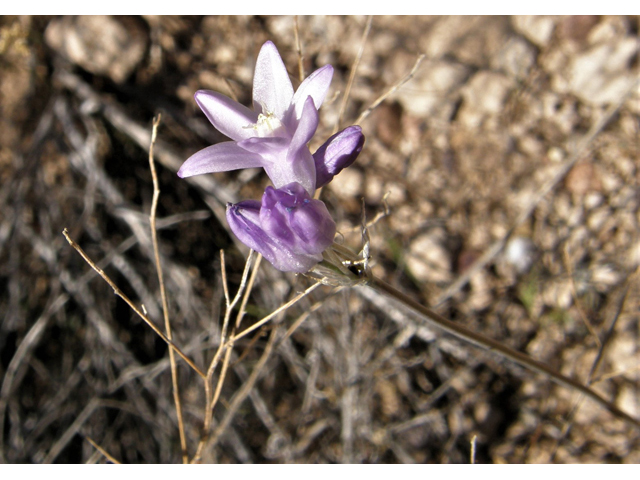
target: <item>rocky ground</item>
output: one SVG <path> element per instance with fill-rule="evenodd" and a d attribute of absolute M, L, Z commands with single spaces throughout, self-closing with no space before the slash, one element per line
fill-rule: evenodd
<path fill-rule="evenodd" d="M 192 98 L 201 87 L 218 91 L 249 105 L 255 56 L 266 39 L 275 42 L 296 86 L 299 76 L 298 37 L 304 74 L 330 62 L 336 71 L 312 151 L 339 125 L 361 124 L 367 140 L 360 159 L 323 190 L 322 197 L 338 224 L 340 242 L 358 251 L 363 200 L 368 219 L 389 210 L 370 230 L 373 273 L 448 318 L 529 355 L 595 389 L 627 413 L 640 419 L 640 266 L 638 17 L 374 17 L 367 31 L 368 17 L 299 17 L 269 17 L 4 17 L 0 19 L 0 454 L 4 462 L 108 462 L 90 440 L 120 462 L 182 462 L 167 346 L 88 266 L 62 237 L 63 228 L 158 326 L 164 324 L 148 219 L 153 189 L 147 154 L 153 116 L 163 114 L 155 150 L 161 191 L 158 212 L 160 249 L 175 343 L 204 370 L 218 347 L 223 301 L 219 249 L 225 249 L 227 275 L 232 293 L 239 284 L 246 251 L 229 232 L 223 213 L 225 202 L 259 197 L 268 179 L 253 169 L 180 180 L 174 173 L 193 152 L 224 139 L 206 120 Z M 598 405 L 543 377 L 424 325 L 372 290 L 320 288 L 258 331 L 237 342 L 214 415 L 211 439 L 202 453 L 202 462 L 470 462 L 473 442 L 476 463 L 640 462 L 640 431 Z M 246 326 L 258 320 L 310 285 L 310 279 L 280 273 L 263 261 L 247 309 Z M 188 455 L 191 459 L 202 436 L 205 397 L 202 380 L 181 359 L 177 364 Z M 281 334 L 299 319 L 301 324 L 288 339 Z"/>

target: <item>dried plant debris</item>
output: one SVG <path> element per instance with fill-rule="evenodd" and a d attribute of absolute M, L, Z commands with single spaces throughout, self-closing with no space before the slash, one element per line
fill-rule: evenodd
<path fill-rule="evenodd" d="M 0 17 L 0 413 L 0 460 L 10 463 L 182 463 L 178 423 L 182 423 L 188 461 L 195 457 L 206 419 L 204 386 L 199 374 L 178 358 L 177 373 L 183 420 L 177 420 L 168 347 L 88 266 L 62 237 L 63 228 L 157 327 L 164 324 L 149 218 L 154 190 L 148 160 L 152 117 L 162 112 L 155 153 L 160 194 L 157 210 L 158 252 L 164 275 L 174 344 L 205 372 L 219 348 L 225 310 L 223 271 L 232 297 L 241 283 L 246 249 L 234 241 L 224 218 L 225 203 L 259 196 L 269 181 L 260 171 L 222 172 L 182 181 L 175 174 L 181 163 L 200 149 L 225 139 L 207 123 L 192 98 L 197 89 L 212 89 L 249 106 L 256 55 L 267 39 L 277 45 L 295 90 L 301 78 L 328 63 L 334 66 L 333 80 L 320 114 L 319 139 L 334 133 L 368 17 L 14 17 Z M 323 190 L 322 197 L 336 223 L 339 243 L 356 251 L 362 249 L 362 198 L 368 226 L 370 264 L 373 274 L 448 318 L 529 355 L 591 387 L 633 417 L 640 418 L 640 328 L 638 324 L 640 248 L 638 178 L 638 19 L 624 16 L 518 17 L 375 17 L 368 32 L 338 129 L 348 126 L 410 73 L 420 55 L 425 55 L 411 77 L 360 122 L 367 142 L 358 160 Z M 233 463 L 272 462 L 467 463 L 475 439 L 475 463 L 640 463 L 639 432 L 598 405 L 508 361 L 425 326 L 366 289 L 319 286 L 263 326 L 237 340 L 232 355 L 220 361 L 227 370 L 198 461 Z M 308 278 L 278 271 L 262 261 L 238 331 L 242 331 L 313 285 Z M 577 159 L 573 153 L 587 135 L 589 141 Z M 225 249 L 224 270 L 218 250 Z"/>

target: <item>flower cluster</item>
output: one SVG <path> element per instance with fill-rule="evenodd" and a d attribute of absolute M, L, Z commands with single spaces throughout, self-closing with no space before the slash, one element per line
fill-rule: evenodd
<path fill-rule="evenodd" d="M 315 133 L 319 122 L 318 111 L 326 96 L 333 74 L 333 67 L 329 64 L 317 70 L 304 80 L 295 93 L 283 62 L 274 44 L 268 40 L 261 48 L 256 65 L 253 87 L 253 109 L 248 108 L 216 92 L 203 90 L 196 92 L 195 100 L 213 125 L 232 140 L 207 147 L 188 158 L 177 173 L 182 178 L 200 174 L 256 167 L 263 167 L 275 187 L 267 187 L 261 201 L 249 200 L 227 205 L 227 219 L 234 234 L 246 245 L 260 253 L 279 270 L 305 273 L 322 259 L 322 252 L 332 244 L 336 229 L 335 224 L 323 202 L 312 198 L 315 190 L 329 183 L 340 171 L 353 163 L 361 151 L 364 141 L 360 126 L 351 126 L 332 136 L 312 155 L 307 145 Z"/>

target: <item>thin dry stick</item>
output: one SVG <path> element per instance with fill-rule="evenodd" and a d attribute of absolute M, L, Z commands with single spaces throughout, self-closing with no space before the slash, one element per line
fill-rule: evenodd
<path fill-rule="evenodd" d="M 580 392 L 606 409 L 615 416 L 640 429 L 640 421 L 624 412 L 590 388 L 585 386 L 580 383 L 557 372 L 546 365 L 485 336 L 467 329 L 458 324 L 446 319 L 432 310 L 424 306 L 380 279 L 374 277 L 369 286 L 375 290 L 381 292 L 402 303 L 428 321 L 446 332 L 477 346 L 495 352 L 525 368 L 544 375 L 564 387 Z"/>
<path fill-rule="evenodd" d="M 630 287 L 628 282 L 624 290 L 621 295 L 610 326 L 603 339 L 591 369 L 588 375 L 588 380 L 589 384 L 593 383 L 595 374 L 599 367 L 602 359 L 605 347 L 613 335 L 614 330 L 619 317 L 624 307 L 629 289 Z"/>
<path fill-rule="evenodd" d="M 98 397 L 95 397 L 90 400 L 73 422 L 56 442 L 42 461 L 45 464 L 51 464 L 55 459 L 67 445 L 82 426 L 98 407 L 100 406 L 101 402 Z"/>
<path fill-rule="evenodd" d="M 357 69 L 363 54 L 367 38 L 371 28 L 373 16 L 369 16 L 363 34 L 360 47 L 357 55 L 352 66 L 349 78 L 343 98 L 340 107 L 338 117 L 332 134 L 334 134 L 338 131 L 348 100 L 353 82 L 354 81 Z"/>
<path fill-rule="evenodd" d="M 424 58 L 425 58 L 425 54 L 421 54 L 417 59 L 412 69 L 408 74 L 385 93 L 377 99 L 364 111 L 360 115 L 355 122 L 356 125 L 358 125 L 381 103 L 387 98 L 398 90 L 402 86 L 412 79 Z"/>
<path fill-rule="evenodd" d="M 213 389 L 212 381 L 214 372 L 225 349 L 226 335 L 230 318 L 232 311 L 246 287 L 248 274 L 253 260 L 254 251 L 251 250 L 245 264 L 245 266 L 238 291 L 232 302 L 231 298 L 230 300 L 226 271 L 226 265 L 224 251 L 220 250 L 222 282 L 225 300 L 225 311 L 219 346 L 208 368 L 205 383 L 205 417 L 202 434 L 192 462 L 198 463 L 205 443 L 208 437 L 213 419 L 213 411 L 218 400 L 227 369 L 228 363 L 228 352 L 225 356 L 215 391 Z M 259 258 L 256 262 L 256 269 L 259 262 Z"/>
<path fill-rule="evenodd" d="M 234 342 L 250 333 L 255 330 L 259 328 L 274 317 L 279 313 L 287 309 L 291 306 L 296 303 L 301 299 L 306 296 L 318 287 L 322 285 L 322 283 L 318 282 L 309 287 L 304 291 L 299 294 L 291 300 L 277 309 L 273 312 L 267 316 L 257 322 L 240 333 L 232 337 L 227 343 L 228 345 L 232 345 Z"/>
<path fill-rule="evenodd" d="M 304 72 L 303 61 L 303 57 L 300 39 L 299 35 L 298 14 L 294 18 L 294 32 L 296 48 L 297 53 L 298 57 L 298 65 L 299 81 L 302 82 L 305 77 Z"/>
<path fill-rule="evenodd" d="M 239 310 L 238 314 L 236 318 L 235 329 L 240 328 L 239 327 L 241 322 L 246 312 L 246 306 L 256 280 L 260 265 L 263 257 L 260 253 L 257 253 L 253 271 L 246 288 Z M 238 296 L 240 293 L 238 291 Z"/>
<path fill-rule="evenodd" d="M 581 140 L 568 160 L 560 166 L 555 175 L 540 187 L 526 208 L 522 210 L 509 230 L 505 233 L 503 237 L 492 244 L 485 253 L 440 295 L 435 303 L 435 307 L 439 306 L 462 289 L 474 275 L 488 264 L 501 252 L 507 241 L 516 229 L 526 221 L 539 203 L 565 176 L 574 165 L 583 155 L 593 141 L 612 119 L 629 95 L 633 93 L 640 83 L 640 79 L 632 83 L 617 103 L 611 105 L 602 117 L 588 132 Z"/>
<path fill-rule="evenodd" d="M 241 364 L 241 363 L 249 354 L 254 348 L 257 343 L 264 335 L 269 329 L 269 327 L 265 327 L 264 329 L 259 331 L 250 339 L 246 343 L 242 351 L 230 366 L 234 367 Z"/>
<path fill-rule="evenodd" d="M 82 257 L 94 271 L 104 279 L 113 290 L 115 294 L 125 301 L 130 308 L 146 323 L 151 327 L 153 331 L 175 351 L 200 377 L 206 379 L 205 373 L 175 345 L 172 341 L 168 339 L 160 329 L 142 312 L 133 303 L 106 274 L 84 251 L 76 242 L 71 239 L 66 228 L 62 232 L 68 242 Z"/>
<path fill-rule="evenodd" d="M 605 374 L 601 375 L 597 377 L 592 381 L 592 385 L 597 384 L 610 379 L 618 377 L 622 375 L 628 374 L 632 373 L 636 371 L 640 371 L 640 365 L 636 365 L 635 367 L 618 370 Z"/>
<path fill-rule="evenodd" d="M 28 356 L 31 350 L 36 347 L 51 317 L 68 302 L 69 296 L 65 294 L 60 294 L 46 306 L 43 313 L 27 333 L 19 345 L 6 370 L 4 376 L 0 390 L 0 432 L 4 432 L 5 418 L 6 408 L 9 396 L 12 392 L 13 383 L 20 366 L 27 359 L 28 364 Z M 0 435 L 0 462 L 5 463 L 4 450 L 4 435 Z"/>
<path fill-rule="evenodd" d="M 121 464 L 121 462 L 120 462 L 111 455 L 103 448 L 99 445 L 90 437 L 85 437 L 86 440 L 97 450 L 105 457 L 111 462 L 115 464 Z"/>
<path fill-rule="evenodd" d="M 268 342 L 263 353 L 246 382 L 243 385 L 235 394 L 224 417 L 207 442 L 207 448 L 213 448 L 217 443 L 224 432 L 231 422 L 241 404 L 246 398 L 252 390 L 272 352 L 279 330 L 278 325 L 272 331 Z"/>
<path fill-rule="evenodd" d="M 210 385 L 213 374 L 224 349 L 227 348 L 226 341 L 226 334 L 231 314 L 235 306 L 240 299 L 242 294 L 246 287 L 247 283 L 248 273 L 252 264 L 254 251 L 252 249 L 246 262 L 238 291 L 232 302 L 230 299 L 227 284 L 226 267 L 224 261 L 224 253 L 221 249 L 221 273 L 226 305 L 225 306 L 225 314 L 223 320 L 223 325 L 221 333 L 220 343 L 207 371 L 207 384 Z"/>
<path fill-rule="evenodd" d="M 205 420 L 205 428 L 192 463 L 196 463 L 200 460 L 204 446 L 212 443 L 208 436 L 208 430 L 211 426 L 213 409 L 218 400 L 223 382 L 227 372 L 233 347 L 236 341 L 253 331 L 259 328 L 279 313 L 284 311 L 317 288 L 322 284 L 318 282 L 313 285 L 273 312 L 246 329 L 239 334 L 235 336 L 235 327 L 230 338 L 225 344 L 221 338 L 221 344 L 216 355 L 217 357 L 222 350 L 222 346 L 225 350 L 225 356 L 215 391 L 211 397 L 210 374 L 212 377 L 213 371 L 211 367 L 208 371 L 206 386 L 207 398 L 211 398 L 210 402 L 205 403 L 208 405 Z M 244 283 L 246 279 L 247 268 L 245 268 L 241 285 L 237 295 L 225 314 L 226 322 L 228 322 L 228 316 L 244 288 Z M 246 294 L 237 321 L 237 326 L 239 325 L 246 302 L 247 296 Z M 255 269 L 249 284 L 253 285 L 255 278 Z M 256 261 L 256 270 L 261 259 L 261 255 Z M 221 431 L 219 426 L 217 430 L 219 436 Z M 268 358 L 263 355 L 264 361 Z M 232 411 L 230 407 L 228 412 Z M 217 363 L 218 359 L 214 359 Z M 217 442 L 217 439 L 212 442 Z"/>
<path fill-rule="evenodd" d="M 208 414 L 212 416 L 214 410 L 220 397 L 221 392 L 223 384 L 227 374 L 230 363 L 230 358 L 233 351 L 233 345 L 225 348 L 225 355 L 222 364 L 221 369 L 214 393 L 210 404 L 208 407 Z M 205 433 L 208 435 L 208 431 Z M 210 428 L 211 419 L 209 426 Z"/>
<path fill-rule="evenodd" d="M 153 121 L 151 140 L 149 148 L 149 162 L 153 185 L 153 195 L 150 216 L 151 235 L 156 267 L 160 289 L 165 326 L 166 335 L 169 341 L 173 341 L 172 333 L 168 310 L 168 304 L 159 253 L 157 236 L 156 221 L 157 206 L 160 192 L 153 154 L 153 150 L 157 135 L 157 129 L 161 120 L 160 113 Z M 169 351 L 174 401 L 176 408 L 183 462 L 184 464 L 188 463 L 188 456 L 181 404 L 179 391 L 177 365 L 176 364 L 174 351 L 170 347 Z"/>
<path fill-rule="evenodd" d="M 323 306 L 326 300 L 326 297 L 314 304 L 307 310 L 296 319 L 289 328 L 286 332 L 282 340 L 283 341 L 293 334 L 302 323 L 313 313 Z M 343 289 L 339 287 L 331 293 L 335 293 Z"/>
<path fill-rule="evenodd" d="M 618 302 L 617 308 L 610 325 L 603 340 L 599 345 L 598 352 L 587 377 L 586 385 L 591 386 L 594 382 L 594 375 L 600 365 L 606 346 L 612 335 L 620 315 L 623 310 L 629 288 L 628 282 Z M 556 441 L 551 455 L 549 461 L 550 464 L 555 460 L 559 447 L 564 440 L 569 435 L 575 415 L 584 401 L 584 395 L 579 395 L 567 417 L 561 436 Z"/>
<path fill-rule="evenodd" d="M 364 51 L 365 44 L 371 27 L 373 17 L 369 16 L 363 33 L 360 48 L 352 65 L 350 74 L 340 107 L 338 117 L 334 126 L 333 133 L 334 135 L 339 129 L 340 125 L 349 97 L 351 88 L 354 81 L 357 69 Z M 323 190 L 323 187 L 319 187 L 314 194 L 314 199 L 319 199 Z"/>
<path fill-rule="evenodd" d="M 222 387 L 229 367 L 234 344 L 235 333 L 239 326 L 245 313 L 246 306 L 258 273 L 262 258 L 261 254 L 257 254 L 252 273 L 247 284 L 248 265 L 250 267 L 252 256 L 255 251 L 251 250 L 242 279 L 240 287 L 233 301 L 227 305 L 225 316 L 225 322 L 228 323 L 231 312 L 242 295 L 242 300 L 236 320 L 231 333 L 231 339 L 226 345 L 223 338 L 221 338 L 221 345 L 226 349 L 221 370 L 213 397 L 208 408 L 208 414 L 212 415 L 214 409 L 220 396 Z M 210 369 L 208 373 L 212 374 L 213 370 Z M 201 452 L 201 448 L 199 448 L 199 455 Z M 228 300 L 228 292 L 226 296 Z M 200 445 L 204 445 L 202 441 Z M 207 435 L 209 430 L 206 430 Z M 223 275 L 225 275 L 223 268 Z M 211 380 L 209 379 L 209 385 Z"/>

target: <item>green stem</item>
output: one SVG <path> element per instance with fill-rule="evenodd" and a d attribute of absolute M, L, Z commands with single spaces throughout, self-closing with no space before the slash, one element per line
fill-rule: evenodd
<path fill-rule="evenodd" d="M 385 294 L 395 300 L 403 304 L 429 323 L 451 334 L 476 346 L 496 352 L 523 367 L 546 376 L 561 386 L 577 391 L 599 404 L 615 416 L 622 419 L 640 430 L 640 420 L 632 417 L 604 398 L 597 392 L 575 380 L 560 374 L 548 366 L 520 352 L 514 350 L 492 339 L 468 329 L 443 317 L 429 308 L 425 307 L 411 298 L 380 279 L 372 277 L 367 286 Z"/>

